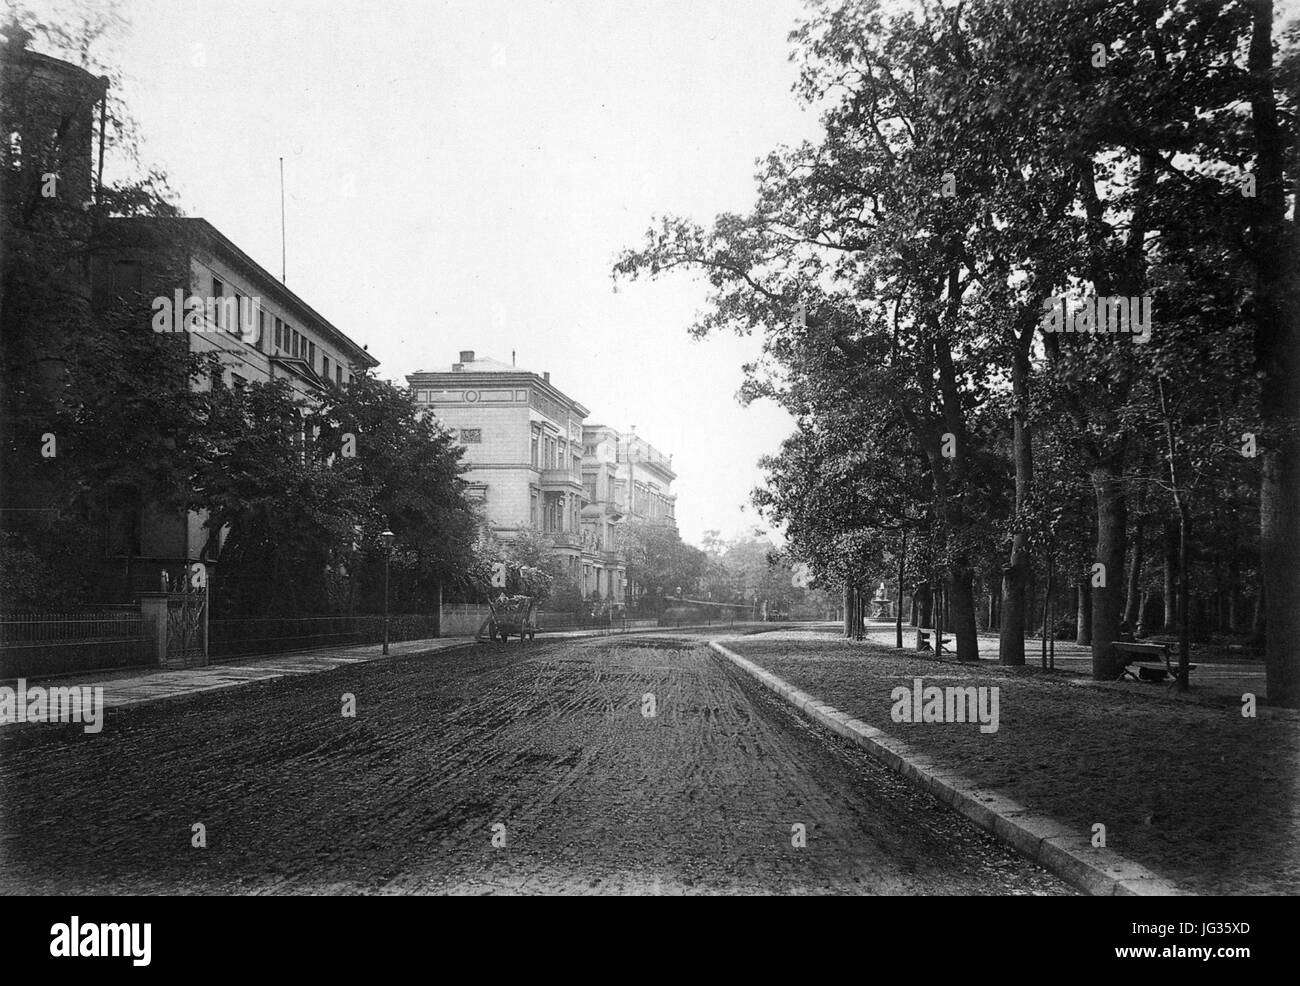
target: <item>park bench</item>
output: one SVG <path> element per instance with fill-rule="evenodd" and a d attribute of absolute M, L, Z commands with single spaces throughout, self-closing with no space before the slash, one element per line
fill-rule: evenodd
<path fill-rule="evenodd" d="M 1112 645 L 1124 660 L 1124 666 L 1120 677 L 1128 676 L 1136 681 L 1161 682 L 1167 677 L 1177 680 L 1178 670 L 1172 661 L 1169 646 L 1165 644 L 1150 644 L 1116 641 Z M 1135 675 L 1128 665 L 1133 665 L 1138 669 Z M 1189 663 L 1189 673 L 1197 666 Z M 1160 658 L 1161 662 L 1143 659 Z"/>
<path fill-rule="evenodd" d="M 952 642 L 951 638 L 945 636 L 935 628 L 929 628 L 917 627 L 917 636 L 916 651 L 923 651 L 931 650 L 941 655 L 946 646 Z"/>

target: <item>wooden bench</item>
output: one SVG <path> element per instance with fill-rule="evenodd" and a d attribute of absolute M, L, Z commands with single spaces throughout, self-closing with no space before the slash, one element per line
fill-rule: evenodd
<path fill-rule="evenodd" d="M 938 629 L 917 627 L 916 651 L 936 651 L 935 642 L 937 642 L 937 653 L 942 654 L 945 646 L 952 642 L 951 638 L 944 636 Z"/>
<path fill-rule="evenodd" d="M 1169 646 L 1165 644 L 1149 644 L 1120 641 L 1116 641 L 1111 644 L 1124 660 L 1124 666 L 1120 677 L 1129 677 L 1136 681 L 1159 682 L 1168 677 L 1176 681 L 1178 676 L 1178 669 L 1172 660 Z M 1129 664 L 1137 668 L 1136 674 L 1130 669 Z M 1195 669 L 1196 665 L 1189 664 L 1188 671 Z M 1149 660 L 1151 658 L 1161 658 L 1160 662 Z"/>

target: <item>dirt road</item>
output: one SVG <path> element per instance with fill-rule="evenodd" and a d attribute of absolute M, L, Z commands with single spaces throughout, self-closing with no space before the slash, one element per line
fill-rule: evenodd
<path fill-rule="evenodd" d="M 9 727 L 0 738 L 0 891 L 49 893 L 643 893 L 1070 893 L 1070 889 L 832 734 L 818 729 L 695 640 L 603 638 L 488 646 L 263 683 L 175 702 L 110 711 L 100 735 L 86 735 L 78 725 Z M 355 717 L 344 716 L 345 692 L 355 696 Z"/>

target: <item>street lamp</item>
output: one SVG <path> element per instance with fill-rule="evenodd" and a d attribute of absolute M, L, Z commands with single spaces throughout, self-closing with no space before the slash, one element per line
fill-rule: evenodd
<path fill-rule="evenodd" d="M 389 655 L 389 573 L 391 554 L 391 550 L 395 537 L 394 533 L 385 525 L 385 529 L 380 533 L 380 538 L 385 550 L 384 585 L 384 610 L 382 655 Z"/>

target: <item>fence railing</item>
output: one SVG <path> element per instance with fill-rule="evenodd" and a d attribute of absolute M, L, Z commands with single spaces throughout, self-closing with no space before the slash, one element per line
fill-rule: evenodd
<path fill-rule="evenodd" d="M 148 632 L 138 608 L 135 612 L 95 612 L 64 614 L 0 614 L 0 645 L 10 645 L 128 639 L 145 636 Z"/>
<path fill-rule="evenodd" d="M 324 616 L 217 619 L 209 621 L 209 659 L 255 655 L 329 647 L 380 643 L 383 638 L 384 616 L 368 614 L 360 616 Z M 389 639 L 393 642 L 438 636 L 439 622 L 437 615 L 397 614 L 389 616 Z"/>
<path fill-rule="evenodd" d="M 107 611 L 41 614 L 0 614 L 0 677 L 19 677 L 150 664 L 154 659 L 154 628 L 139 612 Z"/>

